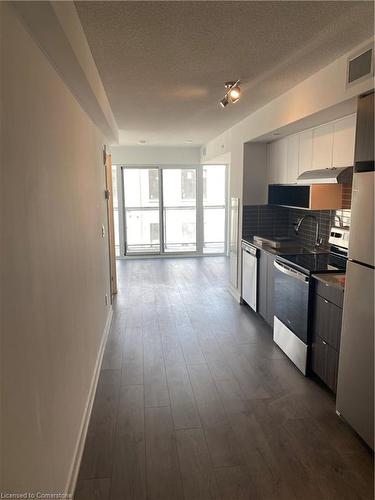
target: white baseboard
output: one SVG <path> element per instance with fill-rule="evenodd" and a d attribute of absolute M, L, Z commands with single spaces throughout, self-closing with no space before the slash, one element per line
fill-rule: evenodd
<path fill-rule="evenodd" d="M 231 285 L 230 286 L 229 284 L 228 289 L 231 294 L 235 299 L 238 303 L 241 303 L 241 297 L 240 292 Z"/>
<path fill-rule="evenodd" d="M 66 490 L 66 494 L 74 494 L 85 443 L 89 423 L 99 377 L 102 361 L 107 340 L 111 324 L 113 313 L 112 305 L 109 309 L 107 318 L 97 358 L 88 398 L 86 404 L 85 409 L 80 428 L 79 438 L 76 447 L 67 483 Z"/>

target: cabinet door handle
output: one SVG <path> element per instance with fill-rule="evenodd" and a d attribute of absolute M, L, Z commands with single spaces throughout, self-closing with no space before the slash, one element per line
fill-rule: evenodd
<path fill-rule="evenodd" d="M 327 345 L 326 341 L 322 340 L 322 343 L 325 345 Z"/>
<path fill-rule="evenodd" d="M 324 301 L 327 305 L 328 304 L 328 300 L 324 299 Z"/>

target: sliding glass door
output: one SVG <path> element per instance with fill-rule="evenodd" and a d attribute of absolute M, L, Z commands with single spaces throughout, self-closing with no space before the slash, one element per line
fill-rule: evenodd
<path fill-rule="evenodd" d="M 160 253 L 160 222 L 159 187 L 160 185 L 158 168 L 125 168 L 123 172 L 124 200 L 125 210 L 125 223 L 126 235 L 125 254 L 131 254 Z"/>
<path fill-rule="evenodd" d="M 122 193 L 120 193 L 123 209 L 120 215 L 123 222 L 120 226 L 120 244 L 122 254 L 129 255 L 154 254 L 221 254 L 226 252 L 227 205 L 226 200 L 226 165 L 204 165 L 196 167 L 123 167 L 118 170 L 120 177 L 122 172 Z"/>
<path fill-rule="evenodd" d="M 196 168 L 168 168 L 163 170 L 162 174 L 163 184 L 163 202 L 164 252 L 196 252 L 196 199 L 197 197 Z"/>

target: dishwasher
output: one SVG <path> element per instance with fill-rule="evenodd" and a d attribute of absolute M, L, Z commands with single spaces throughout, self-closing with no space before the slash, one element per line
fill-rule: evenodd
<path fill-rule="evenodd" d="M 242 251 L 242 299 L 255 311 L 257 311 L 257 285 L 258 263 L 258 249 L 247 242 L 242 241 L 241 245 Z"/>

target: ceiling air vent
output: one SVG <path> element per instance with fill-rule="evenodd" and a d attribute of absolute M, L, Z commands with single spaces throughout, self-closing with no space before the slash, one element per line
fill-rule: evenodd
<path fill-rule="evenodd" d="M 351 57 L 350 56 L 348 60 L 347 77 L 347 87 L 355 83 L 372 75 L 373 71 L 373 48 L 369 47 L 364 51 Z"/>

